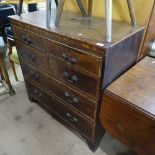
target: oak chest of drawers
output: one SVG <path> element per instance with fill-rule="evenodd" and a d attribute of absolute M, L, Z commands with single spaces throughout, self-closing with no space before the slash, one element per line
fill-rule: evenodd
<path fill-rule="evenodd" d="M 103 100 L 101 108 L 100 118 L 103 125 L 106 130 L 112 135 L 125 144 L 129 147 L 139 155 L 155 155 L 155 59 L 150 57 L 146 57 L 137 64 L 109 86 L 106 89 L 103 96 Z"/>
<path fill-rule="evenodd" d="M 104 20 L 97 18 L 82 18 L 77 14 L 66 12 L 63 13 L 59 27 L 54 27 L 54 20 L 51 23 L 51 28 L 46 27 L 45 11 L 40 11 L 38 12 L 24 14 L 20 17 L 17 16 L 9 17 L 12 25 L 17 48 L 24 76 L 29 98 L 38 101 L 38 104 L 45 108 L 51 115 L 67 126 L 70 127 L 76 131 L 86 139 L 89 146 L 92 150 L 96 149 L 103 134 L 104 133 L 99 121 L 99 112 L 102 95 L 104 88 L 116 78 L 133 65 L 135 64 L 139 47 L 143 32 L 143 28 L 138 28 L 132 29 L 130 25 L 118 22 L 114 22 L 113 29 L 113 43 L 105 43 Z M 55 11 L 53 10 L 52 15 L 53 20 L 55 16 Z"/>

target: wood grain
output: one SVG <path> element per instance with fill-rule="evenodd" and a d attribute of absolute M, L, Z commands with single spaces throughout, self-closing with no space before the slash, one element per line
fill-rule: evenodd
<path fill-rule="evenodd" d="M 138 51 L 144 28 L 131 28 L 131 26 L 127 24 L 119 22 L 114 22 L 114 27 L 113 42 L 109 44 L 105 43 L 104 37 L 105 37 L 104 23 L 103 19 L 97 18 L 82 18 L 77 14 L 64 11 L 61 20 L 59 27 L 55 27 L 54 22 L 54 18 L 52 18 L 51 24 L 51 28 L 46 28 L 46 20 L 44 20 L 46 16 L 44 11 L 35 12 L 26 14 L 22 14 L 21 17 L 15 16 L 10 17 L 10 20 L 13 27 L 17 49 L 22 67 L 22 69 L 27 87 L 29 99 L 38 101 L 40 106 L 47 110 L 51 114 L 55 116 L 59 121 L 67 126 L 69 126 L 85 138 L 91 151 L 95 151 L 98 147 L 104 131 L 101 127 L 99 119 L 99 114 L 101 101 L 104 88 L 124 72 L 130 68 L 136 62 Z M 52 10 L 52 17 L 56 15 L 54 10 Z M 80 104 L 76 106 L 75 102 L 77 103 L 77 98 Z M 30 44 L 27 39 L 32 39 Z M 26 37 L 22 39 L 22 35 L 26 35 Z M 76 123 L 78 119 L 80 123 Z M 36 87 L 37 91 L 34 91 Z"/>
<path fill-rule="evenodd" d="M 106 130 L 120 141 L 125 144 L 129 147 L 139 155 L 155 155 L 155 146 L 154 136 L 155 130 L 155 94 L 154 96 L 155 88 L 155 63 L 154 58 L 146 57 L 117 80 L 110 85 L 105 91 L 101 108 L 100 117 L 102 124 Z"/>

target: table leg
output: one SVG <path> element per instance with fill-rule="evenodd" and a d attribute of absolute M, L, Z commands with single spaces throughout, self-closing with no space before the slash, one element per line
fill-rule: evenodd
<path fill-rule="evenodd" d="M 87 15 L 84 8 L 81 0 L 76 0 L 80 9 L 83 16 L 86 17 Z"/>
<path fill-rule="evenodd" d="M 5 63 L 1 54 L 0 55 L 0 63 L 3 74 L 4 72 L 5 79 L 9 87 L 9 93 L 11 96 L 15 95 L 15 92 L 11 84 L 8 73 L 6 68 Z"/>
<path fill-rule="evenodd" d="M 59 24 L 62 13 L 63 8 L 65 0 L 60 0 L 58 4 L 57 12 L 55 22 L 55 26 L 58 26 Z"/>
<path fill-rule="evenodd" d="M 20 16 L 22 12 L 23 0 L 19 0 L 18 11 L 18 15 Z"/>
<path fill-rule="evenodd" d="M 105 0 L 105 17 L 106 27 L 105 25 L 106 29 L 105 31 L 107 32 L 105 32 L 106 34 L 106 42 L 111 42 L 112 40 L 112 0 Z"/>
<path fill-rule="evenodd" d="M 93 0 L 88 0 L 88 16 L 91 16 L 92 14 L 92 10 Z"/>
<path fill-rule="evenodd" d="M 131 19 L 132 25 L 134 27 L 138 26 L 137 25 L 135 13 L 133 2 L 133 0 L 127 0 L 129 11 Z"/>
<path fill-rule="evenodd" d="M 46 3 L 46 20 L 47 28 L 50 28 L 51 16 L 51 9 L 52 1 L 51 0 L 47 0 Z"/>

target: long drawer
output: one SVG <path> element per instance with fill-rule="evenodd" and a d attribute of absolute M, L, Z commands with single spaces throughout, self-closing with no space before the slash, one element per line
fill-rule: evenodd
<path fill-rule="evenodd" d="M 60 101 L 55 97 L 47 93 L 42 89 L 37 86 L 29 81 L 30 80 L 25 79 L 26 84 L 29 95 L 31 96 L 45 106 L 50 110 L 55 113 L 58 117 L 64 120 L 68 125 L 72 127 L 79 132 L 84 136 L 91 140 L 93 139 L 94 125 L 90 121 L 73 111 L 69 108 L 67 107 Z"/>
<path fill-rule="evenodd" d="M 43 37 L 41 37 L 41 36 L 31 32 L 29 32 L 21 28 L 14 26 L 13 29 L 14 37 L 19 40 L 29 45 L 39 49 L 43 51 L 45 50 L 44 41 L 43 42 Z"/>
<path fill-rule="evenodd" d="M 47 52 L 49 54 L 51 54 L 63 60 L 73 66 L 76 66 L 86 71 L 95 75 L 100 76 L 100 70 L 101 65 L 100 62 L 101 62 L 100 58 L 89 54 L 79 50 L 75 49 L 69 47 L 54 41 L 50 40 L 45 40 L 46 44 Z"/>
<path fill-rule="evenodd" d="M 29 62 L 33 65 L 40 68 L 46 72 L 50 74 L 56 78 L 59 79 L 72 87 L 82 91 L 82 93 L 86 94 L 93 98 L 97 100 L 99 95 L 99 86 L 100 78 L 99 78 L 92 76 L 86 74 L 77 70 L 73 67 L 67 64 L 60 60 L 56 59 L 56 58 L 43 53 L 38 50 L 35 49 L 25 45 L 18 41 L 16 41 L 16 45 L 18 50 L 18 52 L 20 59 L 23 59 Z"/>
<path fill-rule="evenodd" d="M 31 65 L 23 61 L 21 61 L 21 63 L 23 71 L 24 76 L 33 81 L 38 85 L 44 88 L 49 90 L 52 94 L 56 95 L 57 97 L 68 105 L 72 107 L 83 114 L 84 115 L 89 118 L 95 120 L 96 112 L 96 102 L 92 101 L 94 100 L 87 99 L 89 98 L 81 94 L 77 91 L 71 88 L 59 81 L 45 73 L 44 73 Z"/>

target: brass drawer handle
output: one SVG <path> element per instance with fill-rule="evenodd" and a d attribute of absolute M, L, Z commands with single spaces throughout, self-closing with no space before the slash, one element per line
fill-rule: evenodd
<path fill-rule="evenodd" d="M 32 40 L 29 38 L 28 37 L 27 42 L 28 44 L 32 44 Z"/>
<path fill-rule="evenodd" d="M 66 116 L 68 117 L 71 122 L 73 122 L 78 123 L 80 121 L 75 117 L 74 117 L 68 112 L 66 112 Z"/>
<path fill-rule="evenodd" d="M 65 92 L 64 96 L 65 94 L 65 97 L 67 97 L 68 102 L 72 104 L 75 103 L 76 105 L 79 101 L 77 98 L 73 97 L 70 96 L 68 92 Z"/>
<path fill-rule="evenodd" d="M 66 78 L 68 82 L 73 83 L 78 81 L 78 80 L 77 76 L 73 75 L 74 76 L 70 75 L 66 70 L 64 73 L 64 77 Z"/>
<path fill-rule="evenodd" d="M 75 57 L 70 57 L 66 55 L 68 54 L 62 53 L 62 56 L 65 61 L 70 63 L 72 65 L 76 64 L 77 60 Z"/>
<path fill-rule="evenodd" d="M 37 81 L 39 79 L 39 75 L 34 73 L 33 71 L 30 71 L 31 77 L 34 81 Z"/>

